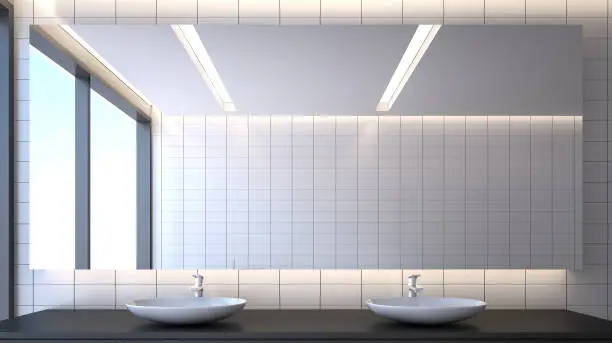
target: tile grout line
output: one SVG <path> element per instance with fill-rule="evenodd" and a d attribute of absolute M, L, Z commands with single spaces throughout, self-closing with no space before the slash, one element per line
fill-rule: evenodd
<path fill-rule="evenodd" d="M 606 262 L 605 260 L 606 268 L 606 306 L 604 316 L 606 319 L 610 320 L 610 256 L 610 249 L 610 215 L 607 213 L 606 220 Z M 609 104 L 610 98 L 608 89 L 606 89 L 606 146 L 607 150 L 609 146 L 609 119 L 607 114 L 609 113 Z M 606 12 L 606 43 L 609 42 L 610 30 L 610 1 L 607 1 Z M 609 88 L 609 66 L 606 62 L 606 86 Z M 606 192 L 606 211 L 609 212 L 610 205 L 609 204 L 610 200 L 608 196 L 608 192 Z M 609 44 L 606 44 L 605 53 L 606 60 L 607 63 L 609 57 Z M 606 183 L 609 183 L 609 168 L 606 168 Z M 606 154 L 610 154 L 608 150 Z"/>
<path fill-rule="evenodd" d="M 380 246 L 380 158 L 381 160 L 380 151 L 380 116 L 377 116 L 377 246 L 378 244 L 377 255 L 378 260 L 377 262 L 379 270 L 380 268 L 380 257 L 381 253 Z"/>
<path fill-rule="evenodd" d="M 182 235 L 182 245 L 181 249 L 182 253 L 182 268 L 185 268 L 185 154 L 184 150 L 185 144 L 185 119 L 184 116 L 181 120 L 181 127 L 182 131 L 181 138 L 181 158 L 182 166 L 181 170 L 182 176 L 182 186 L 181 190 L 182 200 L 181 198 L 182 209 L 181 213 L 182 217 L 181 227 Z"/>
<path fill-rule="evenodd" d="M 204 154 L 204 187 L 203 192 L 204 202 L 203 207 L 204 205 L 204 215 L 206 219 L 207 211 L 207 189 L 208 185 L 207 178 L 207 156 L 208 158 L 206 140 L 208 139 L 207 126 L 207 115 L 204 115 L 204 144 L 203 148 Z M 205 219 L 203 225 L 204 233 L 203 237 L 204 243 L 204 247 L 206 247 L 207 241 L 207 223 Z M 205 249 L 203 254 L 202 254 L 204 265 L 206 267 L 206 251 Z"/>

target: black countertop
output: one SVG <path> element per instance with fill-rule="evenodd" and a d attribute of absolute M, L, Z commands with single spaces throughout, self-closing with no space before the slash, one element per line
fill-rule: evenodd
<path fill-rule="evenodd" d="M 47 310 L 0 322 L 0 340 L 87 340 L 91 339 L 112 340 L 141 340 L 146 341 L 165 340 L 287 340 L 416 340 L 511 340 L 515 339 L 534 340 L 612 340 L 612 322 L 564 310 L 487 310 L 468 320 L 453 325 L 426 327 L 396 323 L 379 317 L 367 310 L 245 310 L 221 322 L 198 326 L 168 326 L 155 324 L 139 318 L 124 310 Z"/>

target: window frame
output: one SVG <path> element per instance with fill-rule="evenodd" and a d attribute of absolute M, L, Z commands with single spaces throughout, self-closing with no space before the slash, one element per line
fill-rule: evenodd
<path fill-rule="evenodd" d="M 14 128 L 15 112 L 14 71 L 15 67 L 14 50 L 13 5 L 6 0 L 0 0 L 0 43 L 8 49 L 0 49 L 4 51 L 0 58 L 0 162 L 0 212 L 0 320 L 13 318 L 15 314 L 14 308 L 15 264 L 15 211 L 16 207 L 15 200 L 15 178 L 14 171 L 16 167 L 14 150 L 15 146 Z"/>
<path fill-rule="evenodd" d="M 91 245 L 90 208 L 91 196 L 90 187 L 91 177 L 90 170 L 91 148 L 91 98 L 90 91 L 94 91 L 131 118 L 137 122 L 136 136 L 137 152 L 137 192 L 136 265 L 137 269 L 152 269 L 152 263 L 152 161 L 152 140 L 151 119 L 110 88 L 71 58 L 38 31 L 34 25 L 30 27 L 30 44 L 75 77 L 75 214 L 75 269 L 91 269 Z"/>

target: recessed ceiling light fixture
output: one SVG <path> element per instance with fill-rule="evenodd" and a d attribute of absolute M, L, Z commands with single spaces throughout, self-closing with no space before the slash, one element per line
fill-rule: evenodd
<path fill-rule="evenodd" d="M 441 27 L 441 25 L 419 25 L 416 30 L 410 42 L 390 80 L 377 106 L 376 110 L 381 112 L 388 111 L 392 106 L 401 92 L 407 81 L 413 72 Z"/>
<path fill-rule="evenodd" d="M 86 69 L 108 87 L 114 90 L 127 101 L 143 113 L 150 116 L 152 104 L 148 98 L 135 87 L 78 34 L 70 25 L 38 25 L 34 28 L 50 40 L 57 43 L 58 47 L 66 52 L 78 61 L 80 65 Z"/>
<path fill-rule="evenodd" d="M 175 34 L 185 49 L 198 70 L 224 111 L 228 112 L 237 110 L 230 97 L 228 92 L 221 79 L 194 26 L 192 25 L 171 25 Z"/>

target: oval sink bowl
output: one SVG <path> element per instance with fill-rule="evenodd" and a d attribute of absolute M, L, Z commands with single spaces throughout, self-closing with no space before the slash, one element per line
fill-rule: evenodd
<path fill-rule="evenodd" d="M 210 323 L 227 318 L 243 308 L 247 300 L 235 298 L 211 297 L 203 297 L 201 298 L 158 298 L 143 300 L 139 300 L 126 304 L 128 310 L 137 316 L 143 318 L 159 323 L 180 325 Z"/>
<path fill-rule="evenodd" d="M 431 325 L 448 324 L 469 318 L 484 310 L 487 307 L 485 302 L 478 300 L 458 298 L 449 298 L 420 296 L 418 297 L 404 297 L 390 298 L 368 299 L 367 306 L 376 314 L 386 318 L 401 322 L 416 324 Z"/>

